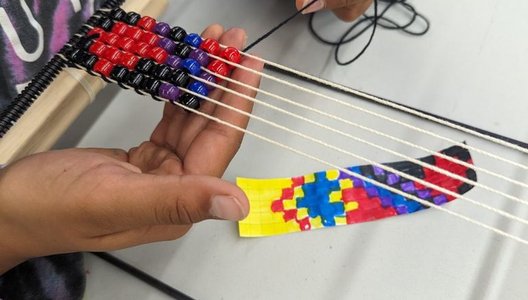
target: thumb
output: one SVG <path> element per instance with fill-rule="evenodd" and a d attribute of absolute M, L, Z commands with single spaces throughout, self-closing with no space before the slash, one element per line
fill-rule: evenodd
<path fill-rule="evenodd" d="M 176 176 L 160 176 L 144 174 L 129 175 L 125 180 L 111 183 L 117 191 L 116 196 L 111 202 L 115 204 L 123 216 L 127 216 L 129 222 L 128 226 L 133 227 L 155 225 L 179 225 L 196 223 L 208 219 L 220 219 L 236 221 L 243 219 L 249 213 L 249 204 L 246 196 L 242 190 L 232 183 L 215 177 L 190 175 Z"/>

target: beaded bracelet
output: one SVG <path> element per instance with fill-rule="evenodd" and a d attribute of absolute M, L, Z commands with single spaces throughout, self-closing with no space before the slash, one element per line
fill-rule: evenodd
<path fill-rule="evenodd" d="M 219 79 L 212 74 L 228 77 L 234 68 L 221 60 L 211 58 L 210 55 L 221 57 L 235 65 L 240 64 L 241 56 L 239 50 L 233 47 L 222 47 L 219 42 L 213 39 L 202 39 L 197 33 L 188 33 L 182 28 L 178 26 L 172 27 L 166 23 L 157 21 L 153 18 L 146 16 L 142 16 L 134 12 L 126 12 L 120 8 L 115 8 L 99 18 L 96 26 L 92 28 L 83 36 L 78 36 L 65 52 L 65 57 L 71 66 L 83 69 L 93 75 L 100 76 L 106 81 L 115 83 L 126 89 L 131 88 L 142 95 L 149 94 L 155 99 L 163 98 L 168 100 L 172 103 L 179 103 L 189 108 L 196 109 L 200 108 L 200 98 L 189 93 L 182 92 L 179 88 L 184 88 L 206 98 L 213 89 L 208 83 L 218 83 Z M 192 77 L 198 77 L 204 81 L 193 80 Z"/>

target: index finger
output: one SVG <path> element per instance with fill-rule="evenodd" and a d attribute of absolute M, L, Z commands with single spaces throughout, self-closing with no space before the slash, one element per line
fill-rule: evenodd
<path fill-rule="evenodd" d="M 243 138 L 244 133 L 234 128 L 213 121 L 209 121 L 205 128 L 193 142 L 186 155 L 184 165 L 185 171 L 195 174 L 209 174 L 215 176 L 221 176 L 238 150 Z M 225 91 L 220 101 L 228 107 L 217 106 L 212 116 L 240 128 L 246 128 L 249 121 L 249 117 L 233 109 L 233 108 L 250 113 L 252 110 L 253 102 L 227 91 Z M 235 69 L 232 74 L 231 78 L 233 82 L 230 81 L 226 86 L 227 90 L 232 90 L 238 93 L 246 95 L 252 98 L 256 97 L 256 91 L 243 86 L 243 84 L 255 87 L 259 87 L 261 77 L 258 73 L 263 69 L 263 63 L 255 59 L 244 57 L 240 64 L 245 67 L 257 71 L 256 73 L 240 68 Z"/>

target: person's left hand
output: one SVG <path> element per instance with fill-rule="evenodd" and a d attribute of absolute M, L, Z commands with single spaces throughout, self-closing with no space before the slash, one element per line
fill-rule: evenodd
<path fill-rule="evenodd" d="M 164 148 L 183 160 L 184 172 L 191 174 L 199 174 L 215 176 L 221 176 L 229 163 L 236 153 L 242 140 L 243 133 L 197 115 L 185 111 L 178 107 L 171 104 L 166 103 L 162 119 L 152 134 L 150 143 L 154 146 Z M 246 43 L 247 38 L 246 34 L 242 29 L 234 28 L 225 32 L 220 25 L 211 25 L 203 32 L 202 36 L 218 40 L 222 44 L 231 46 L 241 49 Z M 246 116 L 224 107 L 219 107 L 208 101 L 203 101 L 200 111 L 243 128 L 247 126 L 249 120 Z M 215 99 L 220 99 L 224 103 L 244 111 L 251 111 L 254 103 L 232 94 L 217 89 L 208 96 Z M 258 86 L 261 77 L 238 68 L 233 75 L 233 79 L 240 81 L 253 86 Z M 227 87 L 240 93 L 255 96 L 256 92 L 235 84 L 230 83 Z M 257 71 L 261 70 L 263 65 L 257 61 L 245 58 L 242 64 Z"/>

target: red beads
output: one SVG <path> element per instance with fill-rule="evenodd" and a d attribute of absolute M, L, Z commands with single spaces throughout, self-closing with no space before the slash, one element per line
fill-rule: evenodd
<path fill-rule="evenodd" d="M 107 46 L 103 43 L 99 41 L 96 41 L 90 46 L 89 51 L 90 53 L 96 55 L 96 56 L 100 56 L 104 53 L 107 48 Z"/>
<path fill-rule="evenodd" d="M 118 49 L 115 47 L 109 46 L 111 47 L 107 47 L 102 56 L 104 58 L 115 64 L 116 64 L 120 63 L 122 55 L 122 52 Z"/>
<path fill-rule="evenodd" d="M 115 46 L 117 43 L 119 39 L 119 37 L 117 34 L 110 32 L 105 32 L 101 34 L 100 40 L 101 40 L 107 44 L 113 46 Z"/>
<path fill-rule="evenodd" d="M 143 57 L 146 57 L 151 49 L 151 46 L 148 44 L 143 42 L 139 42 L 138 43 L 137 42 L 132 50 L 134 51 L 132 52 Z"/>
<path fill-rule="evenodd" d="M 231 62 L 235 64 L 239 64 L 241 60 L 241 56 L 239 50 L 233 47 L 227 47 L 222 51 L 221 56 L 222 57 Z M 237 66 L 231 65 L 229 65 L 229 68 L 233 68 Z"/>
<path fill-rule="evenodd" d="M 143 37 L 142 35 L 141 41 L 153 46 L 157 45 L 160 39 L 161 39 L 157 34 L 150 32 L 144 32 Z"/>
<path fill-rule="evenodd" d="M 148 57 L 154 60 L 158 63 L 161 64 L 165 63 L 167 59 L 169 54 L 162 48 L 160 47 L 153 47 L 148 53 Z"/>
<path fill-rule="evenodd" d="M 129 26 L 126 24 L 122 22 L 116 22 L 112 28 L 112 32 L 116 34 L 121 36 L 125 34 Z"/>
<path fill-rule="evenodd" d="M 206 39 L 201 43 L 200 48 L 210 54 L 214 55 L 218 55 L 218 54 L 220 51 L 220 45 L 218 41 L 209 38 L 207 39 Z"/>
<path fill-rule="evenodd" d="M 156 25 L 157 24 L 155 19 L 152 18 L 147 16 L 144 16 L 138 21 L 137 26 L 147 31 L 152 31 Z"/>
<path fill-rule="evenodd" d="M 100 36 L 106 32 L 101 28 L 95 27 L 97 28 L 92 28 L 87 34 L 87 36 L 99 35 Z"/>
<path fill-rule="evenodd" d="M 127 31 L 126 29 L 125 36 L 126 36 L 135 40 L 139 40 L 142 38 L 143 34 L 144 31 L 141 29 L 137 27 L 133 26 L 128 26 Z"/>
<path fill-rule="evenodd" d="M 110 77 L 110 74 L 115 65 L 110 62 L 110 61 L 103 59 L 99 59 L 95 64 L 93 68 L 94 71 L 106 77 Z"/>
<path fill-rule="evenodd" d="M 135 69 L 135 68 L 138 63 L 140 59 L 138 56 L 133 55 L 133 54 L 128 52 L 124 52 L 121 57 L 121 59 L 120 64 L 128 69 L 132 70 Z"/>
<path fill-rule="evenodd" d="M 121 49 L 125 51 L 130 52 L 134 46 L 135 44 L 134 40 L 130 39 L 132 38 L 124 37 L 120 37 L 116 45 Z"/>
<path fill-rule="evenodd" d="M 229 73 L 229 69 L 227 65 L 223 62 L 219 60 L 214 60 L 208 65 L 208 69 L 217 74 L 223 76 L 227 77 Z"/>

